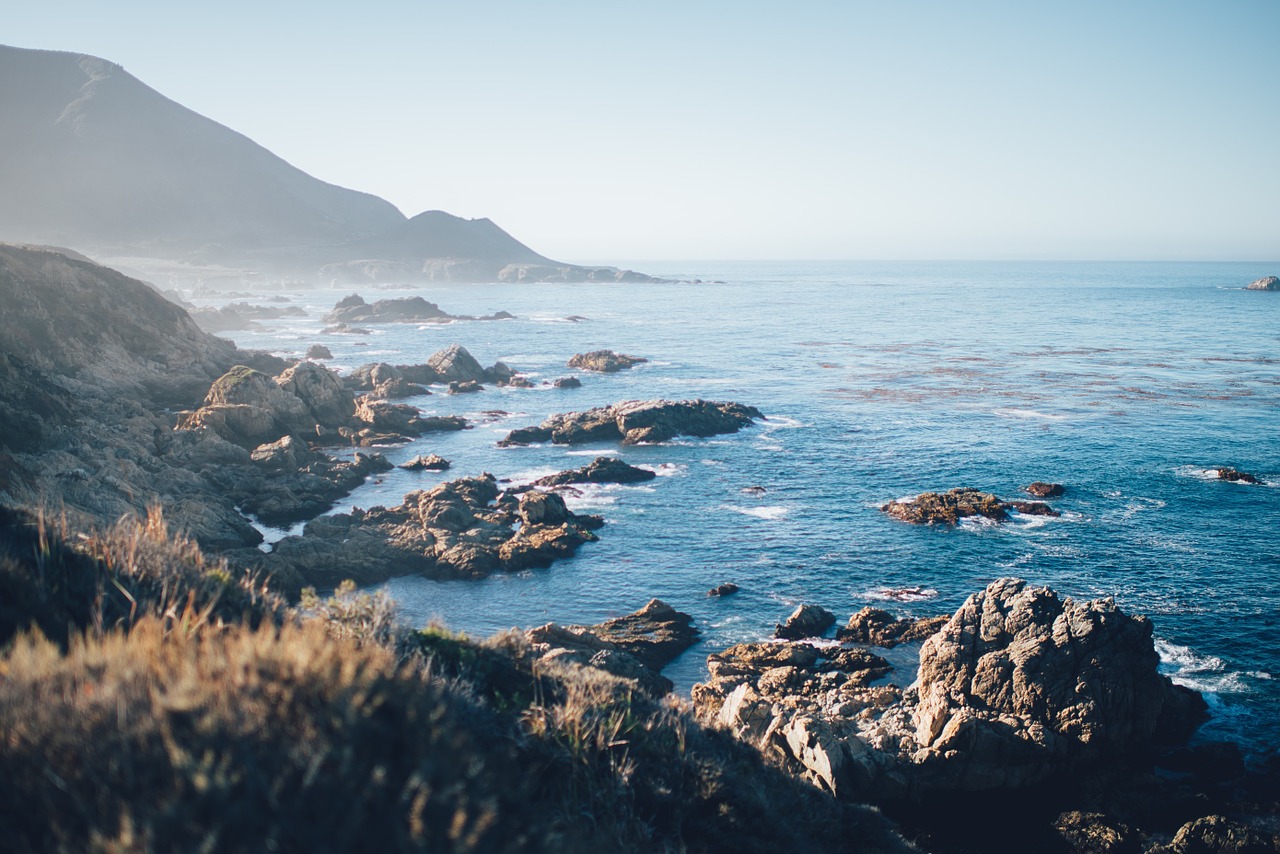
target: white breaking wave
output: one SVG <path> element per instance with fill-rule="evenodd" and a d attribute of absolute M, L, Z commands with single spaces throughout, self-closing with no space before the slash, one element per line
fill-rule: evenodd
<path fill-rule="evenodd" d="M 1000 417 L 1022 419 L 1063 420 L 1067 420 L 1069 416 L 1060 414 L 1047 413 L 1032 409 L 1012 408 L 999 408 L 992 410 L 992 413 Z"/>
<path fill-rule="evenodd" d="M 1247 692 L 1251 690 L 1246 681 L 1248 677 L 1272 678 L 1270 674 L 1256 674 L 1231 670 L 1224 660 L 1216 656 L 1199 654 L 1190 648 L 1156 637 L 1154 645 L 1161 662 L 1161 670 L 1177 684 L 1210 694 Z"/>
<path fill-rule="evenodd" d="M 723 509 L 730 510 L 741 514 L 772 521 L 781 519 L 788 515 L 790 511 L 788 507 L 776 506 L 754 507 L 743 507 L 728 505 L 723 505 Z"/>

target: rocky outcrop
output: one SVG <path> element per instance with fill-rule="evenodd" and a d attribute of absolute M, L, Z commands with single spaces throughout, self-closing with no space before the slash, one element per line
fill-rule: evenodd
<path fill-rule="evenodd" d="M 238 501 L 242 511 L 253 515 L 261 522 L 278 527 L 313 518 L 329 509 L 335 501 L 351 492 L 370 475 L 388 471 L 392 466 L 382 455 L 357 453 L 352 460 L 336 459 L 307 448 L 304 443 L 290 435 L 278 441 L 260 446 L 251 453 L 254 472 L 242 474 L 235 479 L 228 493 Z"/>
<path fill-rule="evenodd" d="M 355 402 L 351 393 L 345 388 L 336 374 L 324 367 L 307 360 L 283 371 L 275 380 L 280 388 L 302 401 L 315 425 L 335 429 L 350 422 L 355 412 Z"/>
<path fill-rule="evenodd" d="M 611 350 L 604 349 L 581 354 L 576 354 L 568 360 L 567 367 L 605 373 L 613 373 L 633 367 L 634 365 L 649 362 L 646 358 L 617 353 Z"/>
<path fill-rule="evenodd" d="M 586 466 L 543 477 L 533 481 L 532 486 L 546 488 L 583 483 L 610 483 L 623 484 L 649 481 L 657 477 L 656 473 L 650 470 L 632 466 L 617 458 L 605 457 L 598 457 Z"/>
<path fill-rule="evenodd" d="M 836 622 L 836 616 L 821 606 L 802 604 L 789 615 L 783 623 L 775 625 L 774 637 L 789 640 L 797 640 L 822 637 Z"/>
<path fill-rule="evenodd" d="M 944 616 L 929 618 L 896 618 L 885 610 L 869 607 L 865 607 L 850 617 L 846 626 L 837 631 L 836 637 L 838 641 L 890 648 L 906 642 L 921 641 L 934 634 L 946 623 L 948 618 Z"/>
<path fill-rule="evenodd" d="M 323 319 L 330 323 L 421 323 L 448 322 L 458 320 L 490 320 L 509 319 L 515 316 L 503 311 L 481 317 L 452 315 L 442 310 L 435 304 L 419 296 L 378 300 L 370 304 L 356 293 L 341 299 Z"/>
<path fill-rule="evenodd" d="M 670 680 L 660 675 L 661 669 L 697 642 L 699 631 L 692 626 L 692 616 L 676 610 L 660 600 L 654 599 L 636 612 L 591 626 L 562 626 L 550 624 L 525 632 L 535 652 L 543 661 L 566 661 L 598 668 L 636 683 L 637 687 L 655 697 L 670 693 L 673 686 Z"/>
<path fill-rule="evenodd" d="M 1239 483 L 1252 484 L 1257 485 L 1263 482 L 1254 475 L 1249 473 L 1240 471 L 1234 468 L 1228 467 L 1223 467 L 1215 470 L 1216 475 L 1219 479 Z"/>
<path fill-rule="evenodd" d="M 307 350 L 305 354 L 305 359 L 326 360 L 334 358 L 332 352 L 327 346 L 318 344 L 313 344 Z"/>
<path fill-rule="evenodd" d="M 1252 282 L 1246 286 L 1246 290 L 1261 291 L 1280 291 L 1280 277 L 1274 276 L 1267 276 Z"/>
<path fill-rule="evenodd" d="M 1060 484 L 1038 481 L 1036 481 L 1023 488 L 1027 493 L 1038 498 L 1053 498 L 1062 496 L 1065 492 L 1064 486 Z"/>
<path fill-rule="evenodd" d="M 700 400 L 686 401 L 630 401 L 580 412 L 554 415 L 538 426 L 514 430 L 498 444 L 503 447 L 545 442 L 570 445 L 594 441 L 620 441 L 624 444 L 664 442 L 681 435 L 702 437 L 735 432 L 764 416 L 756 408 L 736 403 L 721 403 Z"/>
<path fill-rule="evenodd" d="M 434 578 L 478 578 L 500 571 L 514 571 L 550 565 L 554 560 L 571 556 L 581 544 L 596 539 L 591 531 L 603 523 L 598 517 L 580 516 L 569 511 L 561 498 L 553 493 L 533 492 L 518 496 L 501 495 L 492 474 L 443 483 L 429 491 L 407 493 L 402 504 L 392 508 L 379 507 L 319 517 L 308 523 L 302 536 L 281 539 L 263 567 L 278 572 L 293 585 L 334 586 L 349 577 L 364 586 L 399 575 L 420 574 Z"/>
<path fill-rule="evenodd" d="M 1203 718 L 1204 701 L 1159 674 L 1148 620 L 1123 614 L 1111 600 L 1075 601 L 1015 579 L 1002 579 L 967 600 L 921 647 L 918 681 L 910 690 L 873 682 L 890 671 L 887 662 L 862 647 L 816 647 L 801 643 L 740 645 L 708 658 L 710 680 L 694 688 L 694 705 L 702 720 L 717 722 L 779 758 L 795 772 L 840 795 L 885 798 L 1027 786 L 1067 773 L 1119 762 L 1150 745 L 1184 740 Z M 892 623 L 870 613 L 850 622 L 871 627 Z"/>
<path fill-rule="evenodd" d="M 442 382 L 465 382 L 469 381 L 480 382 L 485 379 L 485 371 L 478 361 L 461 345 L 454 344 L 432 355 L 426 364 L 433 369 Z"/>
<path fill-rule="evenodd" d="M 917 524 L 940 524 L 957 525 L 961 519 L 979 517 L 998 522 L 1008 521 L 1010 510 L 1026 515 L 1055 516 L 1060 515 L 1048 505 L 1041 502 L 1011 501 L 1007 502 L 992 494 L 971 488 L 956 488 L 945 493 L 925 492 L 911 499 L 894 501 L 882 506 L 880 510 L 897 519 Z"/>
<path fill-rule="evenodd" d="M 727 582 L 710 589 L 707 593 L 708 597 L 724 597 L 739 592 L 739 586 L 731 582 Z"/>
<path fill-rule="evenodd" d="M 580 380 L 574 376 L 569 376 L 556 379 L 552 383 L 553 387 L 560 389 L 576 388 L 580 388 L 582 384 Z"/>

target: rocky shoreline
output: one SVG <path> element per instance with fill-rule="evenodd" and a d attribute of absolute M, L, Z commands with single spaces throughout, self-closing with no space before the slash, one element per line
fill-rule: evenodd
<path fill-rule="evenodd" d="M 548 566 L 596 539 L 604 519 L 571 511 L 562 494 L 582 484 L 644 483 L 656 474 L 609 456 L 508 489 L 487 472 L 407 492 L 399 505 L 330 513 L 336 502 L 393 465 L 377 450 L 429 433 L 468 429 L 468 421 L 398 401 L 533 384 L 501 361 L 486 368 L 459 344 L 448 346 L 420 365 L 366 364 L 343 376 L 323 365 L 244 350 L 200 330 L 187 313 L 144 285 L 94 264 L 42 250 L 0 246 L 0 284 L 8 301 L 0 335 L 0 502 L 36 509 L 58 505 L 66 515 L 100 523 L 161 507 L 169 521 L 238 570 L 267 572 L 275 589 L 294 597 L 306 586 L 333 589 L 350 579 L 365 587 L 401 574 L 460 580 Z M 834 631 L 837 615 L 816 605 L 801 606 L 766 637 L 710 653 L 707 680 L 692 691 L 692 710 L 707 728 L 730 733 L 786 772 L 848 803 L 877 803 L 928 851 L 1001 850 L 993 831 L 947 825 L 968 813 L 1021 829 L 1033 850 L 1120 851 L 1275 850 L 1277 768 L 1250 769 L 1232 745 L 1187 744 L 1206 711 L 1202 697 L 1159 674 L 1150 621 L 1123 613 L 1112 600 L 1077 601 L 1017 579 L 1000 579 L 972 596 L 953 614 L 917 620 L 866 607 Z M 599 669 L 650 697 L 667 696 L 673 685 L 660 671 L 699 638 L 693 619 L 656 599 L 636 613 L 590 626 L 545 625 L 523 633 L 537 660 Z M 766 418 L 760 410 L 740 403 L 697 399 L 629 401 L 558 415 L 506 434 L 499 447 L 606 442 L 634 445 L 736 433 Z M 913 524 L 953 526 L 969 518 L 1002 523 L 1018 516 L 1058 516 L 1051 505 L 960 487 L 884 504 L 885 515 Z M 432 322 L 439 307 L 420 299 L 366 302 L 348 297 L 336 307 L 333 323 Z M 580 369 L 609 374 L 645 360 L 601 350 L 575 358 Z M 245 515 L 274 526 L 305 522 L 302 531 L 262 550 L 263 536 Z M 918 673 L 897 673 L 885 651 L 918 646 Z M 403 468 L 440 471 L 450 464 L 437 455 L 421 455 Z M 1059 497 L 1062 485 L 1038 481 L 1024 488 L 1035 497 Z M 1261 482 L 1249 473 L 1223 467 L 1216 477 L 1244 484 Z M 738 591 L 728 582 L 710 591 L 716 597 Z"/>

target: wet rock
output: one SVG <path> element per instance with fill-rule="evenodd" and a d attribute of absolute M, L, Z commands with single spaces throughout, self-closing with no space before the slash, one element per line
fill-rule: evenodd
<path fill-rule="evenodd" d="M 360 335 L 367 335 L 371 334 L 371 330 L 363 327 L 358 327 L 345 323 L 339 323 L 326 326 L 321 330 L 320 334 L 337 334 Z"/>
<path fill-rule="evenodd" d="M 1267 276 L 1252 282 L 1246 286 L 1246 290 L 1263 291 L 1280 291 L 1280 277 L 1272 276 Z"/>
<path fill-rule="evenodd" d="M 721 597 L 730 595 L 739 592 L 739 586 L 731 582 L 727 582 L 719 585 L 709 590 L 707 595 L 710 597 Z"/>
<path fill-rule="evenodd" d="M 492 367 L 484 369 L 482 381 L 498 385 L 507 385 L 517 377 L 517 372 L 504 362 L 498 361 Z"/>
<path fill-rule="evenodd" d="M 765 487 L 758 485 L 753 485 L 742 489 L 741 492 L 745 494 L 756 495 L 763 495 L 767 493 L 767 489 Z"/>
<path fill-rule="evenodd" d="M 435 454 L 425 456 L 419 455 L 408 461 L 399 465 L 400 468 L 412 471 L 441 471 L 449 469 L 451 464 L 447 459 Z"/>
<path fill-rule="evenodd" d="M 450 394 L 455 394 L 474 393 L 483 391 L 484 387 L 479 383 L 475 381 L 453 381 L 449 383 L 448 388 Z"/>
<path fill-rule="evenodd" d="M 407 404 L 396 404 L 385 401 L 365 398 L 358 402 L 355 414 L 357 420 L 376 432 L 398 434 L 406 436 L 419 436 L 429 432 L 452 431 L 464 429 L 468 426 L 467 420 L 459 416 L 423 416 L 417 408 Z"/>
<path fill-rule="evenodd" d="M 260 446 L 251 454 L 256 470 L 267 476 L 259 478 L 247 473 L 238 476 L 228 491 L 244 512 L 252 514 L 265 524 L 281 526 L 312 518 L 328 510 L 336 500 L 348 494 L 372 475 L 390 470 L 392 466 L 382 455 L 357 453 L 353 460 L 335 459 L 306 448 L 305 444 L 289 435 L 276 442 Z"/>
<path fill-rule="evenodd" d="M 572 470 L 564 471 L 535 480 L 532 485 L 536 487 L 552 487 L 580 483 L 612 483 L 623 484 L 650 481 L 658 476 L 653 471 L 632 466 L 617 458 L 599 457 L 586 466 Z"/>
<path fill-rule="evenodd" d="M 404 378 L 404 372 L 399 368 L 383 362 L 364 364 L 357 368 L 343 379 L 344 385 L 350 389 L 360 391 L 372 391 L 380 385 L 396 380 Z"/>
<path fill-rule="evenodd" d="M 514 430 L 498 444 L 503 447 L 549 441 L 558 444 L 576 444 L 593 441 L 620 441 L 624 444 L 667 441 L 681 435 L 702 437 L 734 432 L 764 417 L 756 408 L 736 403 L 721 403 L 702 400 L 678 401 L 655 400 L 651 401 L 630 401 L 580 412 L 554 415 L 538 426 Z"/>
<path fill-rule="evenodd" d="M 582 383 L 576 376 L 569 376 L 556 379 L 552 384 L 555 388 L 564 389 L 581 387 Z"/>
<path fill-rule="evenodd" d="M 427 322 L 453 319 L 451 315 L 441 310 L 439 306 L 420 297 L 411 297 L 379 300 L 368 305 L 360 295 L 353 294 L 337 302 L 333 310 L 322 319 L 329 323 L 381 323 L 404 322 Z"/>
<path fill-rule="evenodd" d="M 497 571 L 513 571 L 550 565 L 553 561 L 571 556 L 581 544 L 596 539 L 591 530 L 599 520 L 574 514 L 564 507 L 563 500 L 553 494 L 527 493 L 515 507 L 509 502 L 496 502 L 500 494 L 492 474 L 442 483 L 429 491 L 410 492 L 396 508 L 379 507 L 319 517 L 308 523 L 302 536 L 283 538 L 264 560 L 264 569 L 288 571 L 309 585 L 332 586 L 349 577 L 364 586 L 395 576 L 418 573 L 433 578 L 479 578 Z"/>
<path fill-rule="evenodd" d="M 326 346 L 319 344 L 312 344 L 305 353 L 305 358 L 309 359 L 324 360 L 332 359 L 333 355 L 330 349 Z"/>
<path fill-rule="evenodd" d="M 370 393 L 371 398 L 390 400 L 405 399 L 403 398 L 431 395 L 430 391 L 423 386 L 410 382 L 403 377 L 395 377 L 377 385 Z"/>
<path fill-rule="evenodd" d="M 1065 488 L 1061 484 L 1037 481 L 1024 487 L 1024 491 L 1031 495 L 1040 498 L 1053 498 L 1062 496 L 1065 492 Z"/>
<path fill-rule="evenodd" d="M 604 349 L 575 355 L 568 360 L 568 367 L 597 372 L 612 373 L 631 368 L 635 365 L 648 362 L 646 358 L 617 353 L 608 349 Z"/>
<path fill-rule="evenodd" d="M 846 626 L 837 631 L 836 638 L 843 642 L 857 643 L 890 648 L 901 643 L 925 639 L 940 629 L 948 621 L 947 615 L 928 618 L 896 618 L 890 613 L 881 609 L 866 607 L 851 616 Z"/>
<path fill-rule="evenodd" d="M 793 611 L 783 623 L 776 625 L 773 637 L 790 640 L 798 640 L 806 638 L 819 638 L 836 623 L 836 616 L 821 606 L 802 604 Z"/>
<path fill-rule="evenodd" d="M 1010 509 L 1027 515 L 1054 516 L 1060 515 L 1049 506 L 1040 502 L 1004 502 L 995 495 L 971 488 L 956 488 L 945 493 L 925 492 L 912 499 L 891 502 L 882 506 L 881 511 L 900 520 L 917 524 L 942 524 L 957 525 L 961 519 L 979 517 L 998 522 L 1008 521 Z"/>
<path fill-rule="evenodd" d="M 1255 484 L 1260 484 L 1263 482 L 1254 475 L 1229 467 L 1216 468 L 1217 477 L 1220 479 L 1238 483 Z"/>

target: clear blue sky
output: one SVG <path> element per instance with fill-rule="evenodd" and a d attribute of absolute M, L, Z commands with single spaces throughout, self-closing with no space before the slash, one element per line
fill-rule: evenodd
<path fill-rule="evenodd" d="M 429 208 L 493 220 L 544 254 L 572 261 L 734 258 L 1280 259 L 1280 0 L 1129 0 L 1125 2 L 697 2 L 457 2 L 369 0 L 363 4 L 284 0 L 206 3 L 44 0 L 6 8 L 0 42 L 93 54 L 115 61 L 165 95 L 244 133 L 318 178 L 384 196 L 410 215 Z"/>

